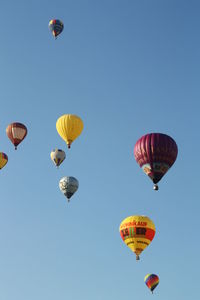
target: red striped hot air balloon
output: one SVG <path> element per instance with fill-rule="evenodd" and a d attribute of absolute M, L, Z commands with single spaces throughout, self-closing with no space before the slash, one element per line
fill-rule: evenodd
<path fill-rule="evenodd" d="M 6 127 L 6 132 L 8 137 L 14 145 L 16 150 L 18 145 L 21 143 L 26 136 L 27 134 L 27 129 L 25 125 L 21 123 L 17 122 L 9 124 L 7 128 Z"/>
<path fill-rule="evenodd" d="M 169 169 L 174 163 L 177 157 L 178 152 L 178 148 L 175 141 L 169 136 L 165 134 L 159 133 L 152 133 L 142 136 L 136 143 L 134 149 L 134 154 L 136 161 L 143 170 L 150 178 L 154 184 L 154 190 L 158 190 L 158 186 L 157 184 L 166 173 Z"/>
<path fill-rule="evenodd" d="M 153 294 L 153 291 L 157 286 L 159 283 L 159 277 L 155 274 L 147 274 L 144 279 L 144 281 L 147 286 L 151 291 Z"/>

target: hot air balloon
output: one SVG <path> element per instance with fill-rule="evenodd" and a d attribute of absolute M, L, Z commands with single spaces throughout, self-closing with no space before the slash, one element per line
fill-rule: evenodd
<path fill-rule="evenodd" d="M 8 157 L 5 153 L 1 152 L 0 153 L 0 169 L 1 169 L 6 165 L 8 161 Z"/>
<path fill-rule="evenodd" d="M 79 183 L 77 179 L 73 177 L 64 177 L 60 180 L 59 185 L 59 187 L 62 193 L 67 197 L 69 203 L 70 199 L 77 190 L 79 186 Z"/>
<path fill-rule="evenodd" d="M 21 143 L 26 136 L 27 134 L 27 129 L 25 125 L 21 123 L 16 122 L 11 124 L 6 128 L 6 132 L 8 137 L 14 145 L 16 150 L 18 145 Z"/>
<path fill-rule="evenodd" d="M 155 233 L 156 232 L 154 223 L 146 216 L 141 216 L 137 215 L 135 216 L 131 216 L 124 219 L 120 225 L 119 229 L 121 237 L 126 245 L 136 254 L 136 260 L 139 260 L 139 256 L 144 249 L 150 244 L 154 237 Z"/>
<path fill-rule="evenodd" d="M 150 178 L 154 184 L 154 190 L 158 190 L 158 186 L 157 184 L 166 173 L 169 169 L 174 163 L 177 157 L 178 152 L 178 148 L 175 141 L 169 136 L 165 134 L 159 133 L 152 133 L 142 136 L 136 143 L 134 149 L 134 154 L 136 161 L 143 170 Z"/>
<path fill-rule="evenodd" d="M 70 148 L 71 144 L 81 133 L 83 129 L 83 122 L 80 117 L 70 114 L 65 114 L 58 119 L 56 123 L 56 128 L 59 134 L 62 138 L 67 144 L 68 148 Z"/>
<path fill-rule="evenodd" d="M 51 152 L 50 156 L 52 160 L 57 167 L 59 167 L 62 162 L 64 161 L 66 156 L 64 151 L 60 149 L 55 149 Z"/>
<path fill-rule="evenodd" d="M 147 286 L 151 291 L 153 294 L 153 291 L 157 286 L 159 283 L 159 277 L 155 274 L 147 274 L 144 279 L 144 281 Z"/>
<path fill-rule="evenodd" d="M 57 19 L 52 19 L 49 23 L 49 27 L 54 37 L 57 38 L 58 35 L 63 31 L 64 27 L 64 26 L 63 22 Z"/>

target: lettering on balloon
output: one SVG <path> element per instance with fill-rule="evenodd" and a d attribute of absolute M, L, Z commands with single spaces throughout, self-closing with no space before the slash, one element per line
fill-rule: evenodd
<path fill-rule="evenodd" d="M 139 244 L 144 244 L 148 246 L 150 244 L 144 241 L 140 241 L 140 240 L 136 242 Z"/>
<path fill-rule="evenodd" d="M 140 235 L 141 237 L 141 235 L 145 236 L 146 234 L 146 228 L 136 227 L 137 228 L 131 227 L 123 229 L 119 232 L 121 232 L 121 237 L 122 235 L 123 240 L 127 240 L 126 239 L 135 237 L 136 235 Z M 143 223 L 145 222 L 141 222 L 139 223 Z"/>
<path fill-rule="evenodd" d="M 139 235 L 146 235 L 146 228 L 142 228 L 138 227 L 137 229 L 136 227 L 136 234 Z"/>
<path fill-rule="evenodd" d="M 124 223 L 121 225 L 121 229 L 124 228 L 135 226 L 142 226 L 146 227 L 147 226 L 147 222 L 143 221 L 132 221 L 130 222 Z"/>

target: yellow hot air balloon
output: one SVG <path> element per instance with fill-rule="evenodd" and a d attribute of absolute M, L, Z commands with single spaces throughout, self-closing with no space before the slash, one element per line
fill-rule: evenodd
<path fill-rule="evenodd" d="M 0 169 L 1 169 L 6 165 L 8 161 L 8 157 L 5 153 L 1 152 L 0 153 Z"/>
<path fill-rule="evenodd" d="M 66 143 L 67 143 L 68 147 L 69 149 L 71 145 L 71 144 L 81 133 L 83 129 L 83 122 L 80 117 L 70 114 L 65 114 L 58 119 L 56 123 L 56 128 L 59 134 Z"/>
<path fill-rule="evenodd" d="M 154 237 L 155 233 L 156 232 L 154 223 L 146 216 L 142 216 L 136 215 L 137 216 L 132 216 L 128 217 L 122 221 L 119 228 L 120 234 L 122 238 L 125 243 L 136 255 L 136 260 L 139 260 L 139 256 L 144 249 L 150 244 Z"/>

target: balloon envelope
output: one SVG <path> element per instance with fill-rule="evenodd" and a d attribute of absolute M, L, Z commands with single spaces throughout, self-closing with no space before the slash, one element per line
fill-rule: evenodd
<path fill-rule="evenodd" d="M 159 133 L 152 133 L 142 136 L 136 143 L 134 149 L 134 154 L 136 161 L 143 170 L 150 178 L 156 185 L 166 173 L 169 169 L 174 163 L 177 157 L 178 152 L 178 148 L 175 141 L 169 136 L 165 134 Z"/>
<path fill-rule="evenodd" d="M 49 23 L 49 27 L 52 33 L 55 38 L 63 31 L 64 27 L 64 26 L 63 22 L 57 19 L 52 19 Z"/>
<path fill-rule="evenodd" d="M 15 147 L 16 150 L 17 148 L 17 147 L 23 140 L 26 137 L 27 133 L 27 129 L 25 125 L 21 123 L 17 122 L 13 123 L 12 123 L 6 128 L 6 132 L 8 137 L 14 145 Z"/>
<path fill-rule="evenodd" d="M 83 129 L 83 122 L 80 117 L 70 114 L 65 114 L 58 119 L 56 123 L 56 128 L 59 134 L 66 143 L 67 143 L 68 147 L 69 149 L 71 145 L 71 144 L 81 133 Z"/>
<path fill-rule="evenodd" d="M 121 222 L 119 229 L 121 237 L 124 242 L 136 255 L 136 258 L 138 261 L 140 253 L 150 244 L 154 237 L 156 232 L 154 223 L 147 216 L 143 216 L 137 215 L 136 216 L 132 216 L 128 217 Z"/>
<path fill-rule="evenodd" d="M 66 176 L 61 179 L 59 183 L 59 187 L 62 193 L 67 197 L 68 201 L 77 190 L 79 186 L 79 184 L 78 180 L 74 177 L 70 176 Z"/>
<path fill-rule="evenodd" d="M 57 167 L 60 166 L 61 163 L 65 160 L 66 156 L 64 151 L 60 149 L 55 149 L 53 150 L 52 150 L 50 155 L 51 159 Z"/>
<path fill-rule="evenodd" d="M 144 281 L 147 286 L 152 292 L 153 294 L 153 291 L 157 286 L 159 283 L 159 277 L 155 274 L 147 274 L 144 279 Z"/>
<path fill-rule="evenodd" d="M 5 153 L 1 152 L 0 153 L 0 169 L 1 169 L 6 165 L 8 161 L 8 157 Z"/>

